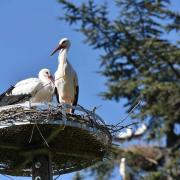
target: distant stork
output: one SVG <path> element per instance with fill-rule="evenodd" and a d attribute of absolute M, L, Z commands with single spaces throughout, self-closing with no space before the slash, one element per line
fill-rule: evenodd
<path fill-rule="evenodd" d="M 55 73 L 55 79 L 56 93 L 57 101 L 60 103 L 66 103 L 72 105 L 77 105 L 79 91 L 78 80 L 77 75 L 71 64 L 69 62 L 67 58 L 67 54 L 70 47 L 70 41 L 66 38 L 64 38 L 60 40 L 59 44 L 52 53 L 51 56 L 57 52 L 58 50 L 60 51 L 59 54 L 58 58 L 59 64 L 56 72 Z M 68 112 L 71 113 L 74 113 L 74 109 L 70 109 L 66 111 Z"/>
<path fill-rule="evenodd" d="M 1 98 L 0 99 L 1 103 L 7 105 L 14 104 L 16 104 L 14 102 L 18 103 L 18 99 L 20 101 L 25 98 L 27 100 L 26 96 L 24 97 L 20 95 L 28 95 L 29 99 L 32 103 L 51 102 L 52 100 L 53 95 L 54 91 L 54 81 L 49 69 L 42 69 L 39 73 L 39 78 L 30 78 L 20 81 L 14 86 L 13 86 L 6 91 L 6 93 L 4 93 L 0 96 Z M 10 103 L 8 104 L 8 102 L 12 102 Z"/>
<path fill-rule="evenodd" d="M 117 134 L 116 138 L 120 140 L 127 139 L 134 137 L 138 137 L 142 135 L 146 132 L 147 128 L 147 126 L 143 123 L 141 124 L 140 125 L 137 129 L 133 130 L 129 128 L 125 129 L 125 131 L 123 132 L 119 132 L 121 133 Z"/>
<path fill-rule="evenodd" d="M 122 180 L 131 180 L 131 176 L 130 171 L 128 166 L 127 168 L 126 162 L 126 158 L 121 158 L 120 167 L 119 171 L 121 176 Z"/>

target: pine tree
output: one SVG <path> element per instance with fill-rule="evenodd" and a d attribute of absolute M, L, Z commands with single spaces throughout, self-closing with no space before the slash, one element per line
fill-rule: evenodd
<path fill-rule="evenodd" d="M 177 179 L 180 175 L 180 165 L 179 161 L 180 151 L 180 135 L 175 130 L 175 126 L 180 125 L 180 50 L 178 41 L 174 42 L 168 39 L 170 33 L 178 33 L 180 29 L 180 15 L 170 9 L 170 0 L 114 0 L 118 13 L 117 17 L 111 18 L 108 7 L 108 3 L 96 4 L 94 0 L 86 1 L 80 5 L 73 4 L 70 0 L 59 0 L 64 9 L 64 17 L 61 18 L 71 25 L 75 24 L 78 29 L 86 38 L 86 42 L 95 49 L 101 49 L 104 53 L 101 57 L 101 74 L 106 77 L 107 92 L 101 94 L 107 99 L 119 101 L 122 97 L 127 99 L 125 106 L 130 109 L 133 105 L 137 97 L 142 97 L 142 106 L 132 117 L 148 121 L 148 135 L 146 135 L 146 140 L 150 140 L 157 141 L 162 138 L 165 138 L 166 143 L 165 147 L 159 147 L 163 154 L 160 160 L 158 159 L 156 165 L 147 170 L 143 166 L 139 167 L 141 172 L 145 172 L 146 179 Z M 106 174 L 100 166 L 93 169 L 99 175 Z M 115 149 L 114 159 L 117 159 L 120 149 Z M 134 169 L 134 173 L 138 174 L 139 170 L 136 169 L 136 165 L 130 164 Z M 130 152 L 129 159 L 130 163 L 134 157 Z M 114 168 L 111 162 L 110 171 Z M 109 163 L 101 165 L 108 167 Z"/>

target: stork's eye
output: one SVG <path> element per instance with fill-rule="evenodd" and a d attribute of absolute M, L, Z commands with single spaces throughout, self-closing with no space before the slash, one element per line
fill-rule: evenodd
<path fill-rule="evenodd" d="M 64 47 L 66 45 L 66 41 L 63 41 L 62 44 Z"/>

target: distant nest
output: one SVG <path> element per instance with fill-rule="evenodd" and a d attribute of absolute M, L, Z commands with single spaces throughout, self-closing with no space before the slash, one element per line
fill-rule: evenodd
<path fill-rule="evenodd" d="M 33 157 L 38 154 L 50 154 L 52 157 L 53 170 L 54 174 L 62 174 L 79 170 L 100 161 L 105 157 L 108 150 L 111 145 L 112 139 L 112 129 L 117 130 L 117 127 L 106 125 L 104 121 L 95 113 L 96 107 L 91 112 L 80 106 L 74 107 L 68 105 L 58 106 L 51 106 L 50 108 L 46 105 L 34 105 L 30 108 L 24 104 L 16 104 L 18 105 L 5 106 L 0 108 L 0 173 L 15 175 L 26 176 L 31 175 L 31 165 Z M 66 108 L 74 108 L 78 114 L 66 114 Z"/>

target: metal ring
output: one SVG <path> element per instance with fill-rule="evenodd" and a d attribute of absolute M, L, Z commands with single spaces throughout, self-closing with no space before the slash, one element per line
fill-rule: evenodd
<path fill-rule="evenodd" d="M 40 162 L 36 162 L 35 165 L 36 168 L 40 168 L 41 167 L 41 163 Z"/>
<path fill-rule="evenodd" d="M 39 176 L 35 177 L 35 180 L 41 180 L 41 178 L 42 177 Z"/>

